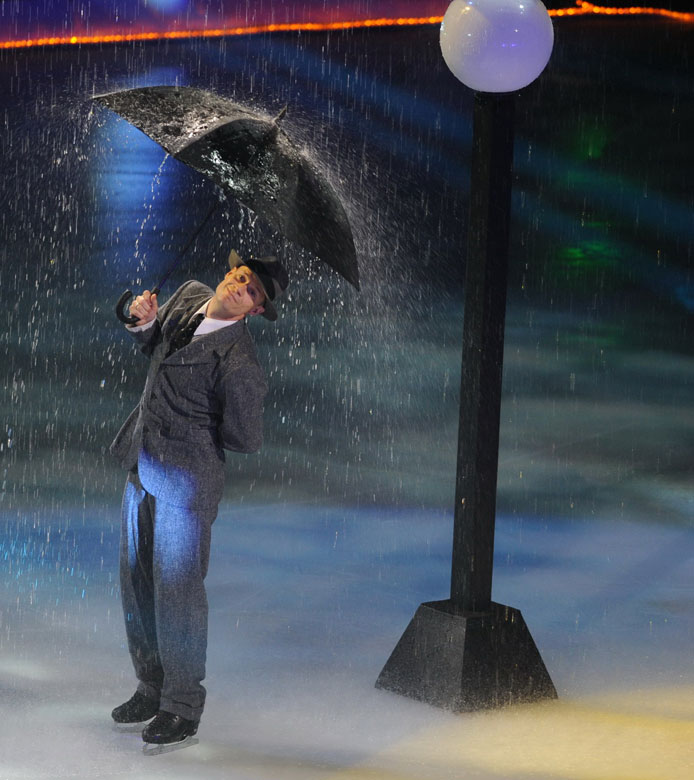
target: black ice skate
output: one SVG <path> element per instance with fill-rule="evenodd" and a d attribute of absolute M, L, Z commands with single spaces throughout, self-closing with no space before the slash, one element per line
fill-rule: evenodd
<path fill-rule="evenodd" d="M 156 745 L 171 745 L 185 742 L 197 733 L 198 723 L 166 711 L 159 711 L 154 720 L 142 731 L 142 737 L 145 743 Z"/>
<path fill-rule="evenodd" d="M 155 716 L 159 710 L 159 701 L 146 696 L 137 690 L 134 695 L 126 702 L 115 708 L 112 712 L 112 717 L 115 722 L 119 724 L 134 724 L 143 722 L 149 720 Z"/>

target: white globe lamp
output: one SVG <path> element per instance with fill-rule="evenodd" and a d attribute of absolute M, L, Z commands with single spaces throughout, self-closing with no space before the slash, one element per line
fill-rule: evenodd
<path fill-rule="evenodd" d="M 453 0 L 443 18 L 440 34 L 440 44 L 444 60 L 449 68 L 460 81 L 473 90 L 487 92 L 509 92 L 521 89 L 536 79 L 548 63 L 552 50 L 554 37 L 551 19 L 541 0 Z"/>

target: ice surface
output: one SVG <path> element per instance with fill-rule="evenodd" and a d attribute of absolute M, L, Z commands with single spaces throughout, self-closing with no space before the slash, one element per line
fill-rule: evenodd
<path fill-rule="evenodd" d="M 75 777 L 324 778 L 342 777 L 523 778 L 533 771 L 555 777 L 609 776 L 614 770 L 645 778 L 686 778 L 694 760 L 691 637 L 694 625 L 688 531 L 624 521 L 579 520 L 546 527 L 544 523 L 501 517 L 498 524 L 494 599 L 521 608 L 560 693 L 559 702 L 459 717 L 373 688 L 375 677 L 420 601 L 445 596 L 452 520 L 443 512 L 259 504 L 241 509 L 225 504 L 214 526 L 208 589 L 211 615 L 208 660 L 208 702 L 196 745 L 168 754 L 143 757 L 140 734 L 115 731 L 109 710 L 132 693 L 133 681 L 123 635 L 117 593 L 94 587 L 86 600 L 78 590 L 62 593 L 58 610 L 49 572 L 38 576 L 34 602 L 27 602 L 24 578 L 4 581 L 0 675 L 3 757 L 2 780 Z M 107 527 L 117 509 L 92 511 L 84 529 Z"/>

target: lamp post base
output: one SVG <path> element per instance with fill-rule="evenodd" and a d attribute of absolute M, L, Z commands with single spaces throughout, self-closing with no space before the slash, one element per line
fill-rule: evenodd
<path fill-rule="evenodd" d="M 537 648 L 519 610 L 491 602 L 489 612 L 462 612 L 449 599 L 421 604 L 380 674 L 375 686 L 455 712 L 472 711 L 546 699 L 557 699 L 557 693 Z"/>

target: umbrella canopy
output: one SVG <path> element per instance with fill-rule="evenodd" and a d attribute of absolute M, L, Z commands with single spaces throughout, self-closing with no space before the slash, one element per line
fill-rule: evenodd
<path fill-rule="evenodd" d="M 226 193 L 252 210 L 288 239 L 308 250 L 328 264 L 355 286 L 359 288 L 359 275 L 353 237 L 345 210 L 333 189 L 308 156 L 297 148 L 278 124 L 284 112 L 273 120 L 266 119 L 234 102 L 210 92 L 196 88 L 159 86 L 133 89 L 96 96 L 95 100 L 118 114 L 146 134 L 173 156 L 210 178 Z"/>

